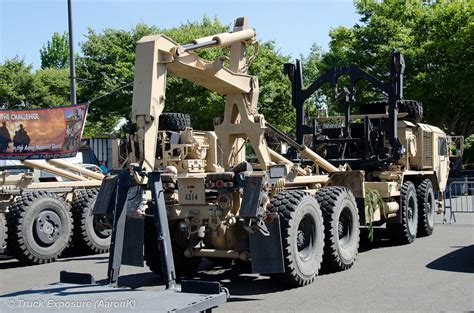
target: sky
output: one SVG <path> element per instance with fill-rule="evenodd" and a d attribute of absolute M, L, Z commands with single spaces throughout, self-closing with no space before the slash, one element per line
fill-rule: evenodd
<path fill-rule="evenodd" d="M 250 27 L 256 28 L 258 40 L 274 40 L 279 51 L 294 58 L 309 54 L 311 46 L 315 43 L 327 51 L 328 47 L 330 29 L 340 25 L 351 26 L 359 21 L 352 0 L 244 0 L 238 1 L 216 0 L 98 0 L 72 0 L 75 52 L 79 52 L 78 43 L 86 41 L 84 36 L 89 28 L 99 31 L 105 28 L 132 29 L 138 22 L 163 28 L 176 27 L 188 21 L 199 21 L 206 15 L 212 18 L 217 17 L 222 23 L 231 25 L 234 19 L 241 16 L 248 17 Z M 7 59 L 17 56 L 24 59 L 27 64 L 33 64 L 35 69 L 40 67 L 40 49 L 52 36 L 54 32 L 62 33 L 68 30 L 67 9 L 67 0 L 0 0 L 0 63 Z"/>

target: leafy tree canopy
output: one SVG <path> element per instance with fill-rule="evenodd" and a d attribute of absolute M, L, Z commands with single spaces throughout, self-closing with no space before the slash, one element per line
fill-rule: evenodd
<path fill-rule="evenodd" d="M 405 98 L 420 100 L 424 103 L 425 118 L 428 122 L 442 127 L 450 132 L 467 135 L 473 132 L 474 108 L 473 101 L 474 83 L 472 79 L 474 72 L 472 64 L 474 50 L 473 45 L 474 40 L 473 15 L 473 1 L 455 0 L 423 2 L 416 0 L 387 0 L 383 1 L 367 0 L 356 0 L 355 4 L 357 11 L 361 16 L 359 23 L 350 28 L 340 27 L 331 30 L 330 51 L 324 55 L 320 70 L 335 66 L 356 65 L 387 80 L 390 67 L 390 53 L 395 49 L 404 54 L 406 65 L 404 80 L 405 90 Z M 373 98 L 375 94 L 368 92 L 367 86 L 362 86 L 361 98 Z"/>
<path fill-rule="evenodd" d="M 6 109 L 25 108 L 37 108 L 66 105 L 69 99 L 69 73 L 67 69 L 54 69 L 56 68 L 41 69 L 33 73 L 31 65 L 26 65 L 24 61 L 17 58 L 4 61 L 0 66 L 0 106 Z"/>
<path fill-rule="evenodd" d="M 0 103 L 3 108 L 13 108 L 20 104 L 24 104 L 28 100 L 28 96 L 31 91 L 33 79 L 32 69 L 32 65 L 26 65 L 24 61 L 18 58 L 7 60 L 2 64 L 0 64 Z"/>
<path fill-rule="evenodd" d="M 69 41 L 67 33 L 60 34 L 55 32 L 52 37 L 51 41 L 48 41 L 40 50 L 41 68 L 44 69 L 50 68 L 63 69 L 69 67 Z"/>
<path fill-rule="evenodd" d="M 407 66 L 405 72 L 405 97 L 422 101 L 425 105 L 425 117 L 427 122 L 443 127 L 448 131 L 466 135 L 472 134 L 474 115 L 473 95 L 474 89 L 472 60 L 474 36 L 472 2 L 467 0 L 451 0 L 423 2 L 416 0 L 356 0 L 355 5 L 361 21 L 352 27 L 337 27 L 331 30 L 330 52 L 324 53 L 318 45 L 313 46 L 308 56 L 302 58 L 306 85 L 325 70 L 332 66 L 356 65 L 383 79 L 388 79 L 391 52 L 396 49 L 404 54 Z M 108 29 L 98 32 L 90 29 L 86 41 L 81 44 L 81 55 L 77 57 L 78 95 L 79 102 L 92 100 L 86 130 L 87 135 L 112 131 L 121 117 L 129 117 L 132 101 L 132 88 L 136 42 L 145 35 L 163 33 L 180 44 L 189 43 L 192 39 L 231 30 L 230 26 L 223 24 L 218 20 L 204 17 L 200 22 L 186 22 L 178 27 L 164 29 L 140 24 L 129 30 Z M 7 60 L 0 66 L 0 104 L 7 108 L 21 106 L 48 106 L 66 104 L 69 98 L 68 79 L 68 44 L 66 34 L 55 33 L 50 41 L 40 49 L 42 68 L 34 73 L 31 67 L 18 58 Z M 294 109 L 290 103 L 290 87 L 288 79 L 282 73 L 283 64 L 289 60 L 287 56 L 280 54 L 273 42 L 262 42 L 259 48 L 258 56 L 250 66 L 250 74 L 258 76 L 260 88 L 259 108 L 267 120 L 288 132 L 294 128 Z M 222 114 L 224 102 L 222 97 L 190 82 L 170 76 L 168 80 L 165 110 L 191 113 L 193 125 L 196 129 L 212 129 L 212 118 Z M 228 50 L 214 49 L 198 49 L 197 54 L 206 59 L 213 60 L 222 55 L 228 55 Z M 373 100 L 380 96 L 363 84 L 357 87 L 361 91 L 358 99 Z M 312 102 L 325 102 L 330 95 L 329 89 L 323 89 L 322 93 L 313 98 Z M 339 109 L 331 101 L 330 110 Z"/>

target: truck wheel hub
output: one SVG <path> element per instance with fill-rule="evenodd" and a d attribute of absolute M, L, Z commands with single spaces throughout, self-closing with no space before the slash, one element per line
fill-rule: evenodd
<path fill-rule="evenodd" d="M 339 217 L 338 226 L 338 238 L 340 243 L 342 247 L 345 247 L 350 244 L 351 240 L 352 232 L 352 225 L 353 223 L 350 209 L 346 207 L 344 207 Z"/>
<path fill-rule="evenodd" d="M 59 216 L 54 211 L 47 210 L 40 213 L 36 219 L 35 223 L 34 232 L 35 237 L 38 241 L 39 244 L 44 245 L 50 245 L 54 243 L 58 239 L 60 235 L 61 226 L 62 224 Z"/>

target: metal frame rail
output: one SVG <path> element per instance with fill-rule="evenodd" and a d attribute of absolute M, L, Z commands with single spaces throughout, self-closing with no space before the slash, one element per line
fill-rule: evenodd
<path fill-rule="evenodd" d="M 444 201 L 445 207 L 443 219 L 443 223 L 447 222 L 450 224 L 456 221 L 455 213 L 474 213 L 474 181 L 469 181 L 454 181 L 450 183 L 448 187 L 444 192 Z M 446 216 L 447 209 L 449 209 L 449 223 Z"/>

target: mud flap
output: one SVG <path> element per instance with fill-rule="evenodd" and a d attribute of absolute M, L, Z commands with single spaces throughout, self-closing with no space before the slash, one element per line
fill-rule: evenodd
<path fill-rule="evenodd" d="M 269 223 L 265 223 L 270 233 L 270 236 L 265 236 L 258 231 L 250 234 L 250 247 L 252 271 L 254 273 L 285 273 L 281 239 L 280 222 L 278 217 L 273 219 L 273 221 Z"/>
<path fill-rule="evenodd" d="M 117 182 L 119 178 L 119 175 L 107 175 L 103 180 L 93 208 L 93 215 L 105 215 L 112 218 L 114 214 L 115 199 L 114 199 Z"/>
<path fill-rule="evenodd" d="M 263 211 L 262 202 L 264 194 L 263 191 L 263 187 L 266 182 L 264 176 L 251 176 L 246 178 L 245 186 L 243 192 L 243 197 L 242 201 L 239 215 L 242 217 L 256 217 L 262 215 Z"/>
<path fill-rule="evenodd" d="M 124 232 L 124 236 L 122 258 L 122 264 L 125 265 L 144 267 L 144 217 L 141 216 L 127 215 Z M 128 214 L 132 214 L 141 206 L 144 193 L 144 190 L 138 186 L 131 186 L 127 192 L 127 198 L 124 206 Z"/>
<path fill-rule="evenodd" d="M 122 257 L 122 264 L 131 266 L 144 267 L 144 252 L 143 248 L 144 242 L 144 218 L 140 217 L 137 218 L 133 217 L 127 217 L 127 220 L 125 224 L 125 230 L 123 246 Z"/>

